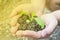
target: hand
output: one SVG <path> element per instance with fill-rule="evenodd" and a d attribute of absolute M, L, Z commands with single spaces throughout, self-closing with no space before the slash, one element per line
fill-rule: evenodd
<path fill-rule="evenodd" d="M 34 38 L 43 38 L 50 35 L 54 30 L 56 28 L 56 25 L 57 25 L 57 20 L 54 15 L 51 14 L 44 14 L 43 16 L 40 17 L 45 21 L 46 28 L 40 31 L 36 32 L 35 31 L 27 30 L 26 31 L 21 31 L 21 30 L 17 31 L 19 24 L 17 23 L 17 21 L 19 17 L 19 15 L 17 14 L 19 12 L 25 8 L 22 8 L 22 6 L 17 7 L 16 9 L 14 9 L 10 17 L 11 19 L 10 25 L 11 25 L 11 32 L 14 37 L 16 35 L 20 37 L 20 36 L 34 37 Z M 28 6 L 28 8 L 26 7 L 28 9 L 30 6 Z M 22 8 L 22 9 L 21 8 Z"/>
<path fill-rule="evenodd" d="M 11 25 L 11 32 L 14 37 L 16 34 L 19 24 L 17 23 L 18 18 L 21 16 L 18 13 L 22 11 L 28 11 L 30 14 L 33 10 L 36 12 L 39 10 L 38 14 L 39 13 L 39 16 L 40 16 L 43 10 L 43 9 L 45 7 L 44 4 L 46 3 L 44 2 L 42 6 L 41 3 L 43 2 L 42 0 L 39 2 L 40 3 L 40 7 L 39 7 L 39 4 L 38 7 L 37 6 L 36 7 L 29 3 L 28 4 L 23 4 L 18 6 L 18 7 L 16 7 L 15 9 L 14 8 L 11 14 L 9 17 L 11 18 L 10 25 Z M 35 5 L 34 3 L 36 2 L 35 0 L 33 2 L 35 2 L 33 3 Z M 41 1 L 42 1 L 42 2 Z M 41 2 L 41 3 L 40 2 Z M 40 10 L 41 9 L 41 10 Z"/>
<path fill-rule="evenodd" d="M 18 29 L 19 23 L 18 25 L 17 21 L 20 16 L 18 15 L 12 17 L 10 22 L 11 28 L 10 30 L 13 36 L 15 36 Z"/>
<path fill-rule="evenodd" d="M 27 37 L 40 38 L 44 38 L 48 36 L 53 32 L 57 25 L 57 19 L 55 18 L 56 17 L 50 14 L 45 14 L 42 16 L 40 17 L 45 21 L 45 25 L 46 25 L 45 29 L 42 30 L 37 32 L 29 30 L 22 31 L 20 30 L 16 32 L 16 35 L 19 37 L 27 36 Z"/>

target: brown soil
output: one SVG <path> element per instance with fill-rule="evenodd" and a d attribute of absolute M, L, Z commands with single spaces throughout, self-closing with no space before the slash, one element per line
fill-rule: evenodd
<path fill-rule="evenodd" d="M 41 30 L 40 25 L 37 24 L 35 20 L 34 20 L 31 22 L 28 23 L 25 21 L 31 17 L 27 15 L 21 15 L 23 16 L 19 17 L 18 22 L 20 25 L 18 30 L 30 30 L 37 31 Z"/>

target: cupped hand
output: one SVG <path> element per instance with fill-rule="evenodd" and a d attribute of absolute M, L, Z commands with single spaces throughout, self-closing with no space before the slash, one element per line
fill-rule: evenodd
<path fill-rule="evenodd" d="M 39 38 L 43 38 L 48 36 L 53 32 L 56 27 L 58 23 L 57 20 L 54 15 L 50 14 L 45 14 L 40 17 L 44 20 L 46 26 L 45 29 L 41 30 L 37 32 L 29 30 L 25 30 L 25 31 L 18 30 L 19 23 L 18 25 L 17 21 L 20 16 L 21 15 L 16 14 L 22 10 L 21 8 L 24 8 L 22 6 L 24 5 L 20 6 L 13 10 L 13 11 L 10 17 L 11 19 L 10 26 L 11 24 L 11 32 L 14 37 L 15 35 L 19 37 L 27 36 L 28 37 Z M 28 8 L 27 8 L 26 6 L 27 10 L 29 8 L 30 9 L 29 7 L 30 7 L 29 5 Z M 40 12 L 36 13 L 38 14 Z M 36 15 L 38 16 L 40 15 L 38 15 Z M 19 10 L 18 11 L 18 9 L 19 9 Z"/>
<path fill-rule="evenodd" d="M 58 23 L 56 18 L 54 18 L 56 17 L 51 14 L 45 14 L 40 17 L 44 20 L 46 26 L 45 29 L 41 30 L 37 32 L 29 30 L 22 31 L 20 30 L 16 32 L 16 35 L 19 37 L 23 37 L 23 36 L 36 38 L 44 38 L 50 36 L 52 32 L 53 32 L 56 27 Z"/>

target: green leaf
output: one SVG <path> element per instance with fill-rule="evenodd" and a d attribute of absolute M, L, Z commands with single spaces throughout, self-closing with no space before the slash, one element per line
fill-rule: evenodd
<path fill-rule="evenodd" d="M 35 12 L 32 12 L 31 15 L 30 21 L 31 19 L 31 22 L 34 18 L 35 14 Z"/>
<path fill-rule="evenodd" d="M 27 14 L 29 12 L 24 11 L 20 14 L 24 15 L 22 14 Z"/>
<path fill-rule="evenodd" d="M 41 27 L 41 29 L 43 29 L 45 24 L 43 20 L 40 18 L 36 17 L 35 19 L 38 25 L 39 24 Z"/>
<path fill-rule="evenodd" d="M 30 16 L 34 17 L 35 16 L 35 12 L 32 12 L 32 15 Z"/>
<path fill-rule="evenodd" d="M 21 15 L 28 14 L 28 12 L 24 11 L 23 11 L 20 13 L 18 14 Z"/>

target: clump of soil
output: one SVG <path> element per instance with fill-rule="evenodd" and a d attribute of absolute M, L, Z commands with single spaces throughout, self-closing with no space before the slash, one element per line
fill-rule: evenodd
<path fill-rule="evenodd" d="M 28 22 L 25 21 L 27 20 L 31 17 L 28 15 L 21 15 L 23 16 L 19 17 L 18 22 L 20 25 L 18 29 L 19 30 L 30 30 L 37 31 L 41 30 L 40 25 L 39 26 L 33 18 L 33 21 L 28 23 Z"/>

